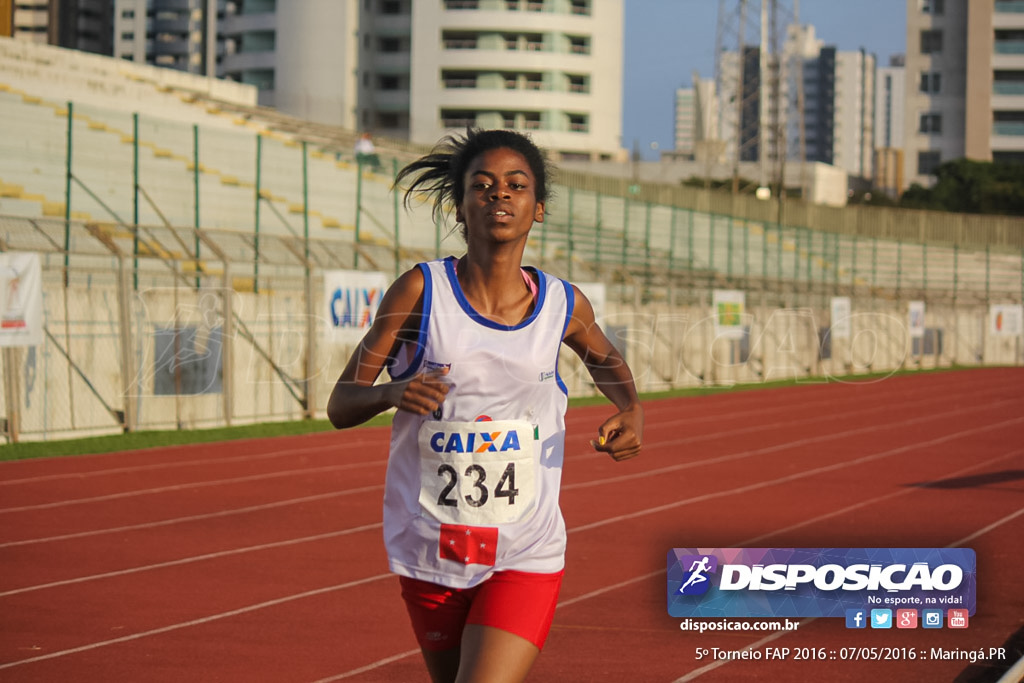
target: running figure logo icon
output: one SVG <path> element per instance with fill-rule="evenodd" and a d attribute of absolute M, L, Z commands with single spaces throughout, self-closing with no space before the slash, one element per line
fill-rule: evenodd
<path fill-rule="evenodd" d="M 708 574 L 717 572 L 718 559 L 713 555 L 689 555 L 681 558 L 680 565 L 688 568 L 678 592 L 683 595 L 700 595 L 706 593 L 710 585 Z"/>

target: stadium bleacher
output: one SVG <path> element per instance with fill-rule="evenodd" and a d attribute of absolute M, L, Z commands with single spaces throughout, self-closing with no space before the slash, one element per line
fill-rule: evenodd
<path fill-rule="evenodd" d="M 267 391 L 234 393 L 233 406 L 196 400 L 140 399 L 133 426 L 222 424 L 233 420 L 294 419 L 314 413 L 337 373 L 340 351 L 317 347 L 303 316 L 322 295 L 311 282 L 326 269 L 358 268 L 396 275 L 414 263 L 464 249 L 456 232 L 432 221 L 428 206 L 405 211 L 391 185 L 397 168 L 426 149 L 403 141 L 377 139 L 383 169 L 361 168 L 352 155 L 355 131 L 303 121 L 257 105 L 253 88 L 47 47 L 0 43 L 0 235 L 5 249 L 43 252 L 48 321 L 65 329 L 67 352 L 85 376 L 117 377 L 127 371 L 117 366 L 117 334 L 94 332 L 117 318 L 111 311 L 128 258 L 134 290 L 165 293 L 137 297 L 137 351 L 142 363 L 148 338 L 175 319 L 174 306 L 184 301 L 199 309 L 206 288 L 231 290 L 250 325 L 234 363 L 250 370 L 238 383 L 258 378 Z M 545 222 L 533 231 L 525 260 L 563 278 L 606 286 L 608 322 L 626 330 L 623 347 L 651 370 L 639 378 L 643 391 L 714 382 L 756 381 L 770 376 L 900 367 L 919 356 L 900 329 L 908 301 L 927 300 L 935 328 L 947 330 L 945 347 L 931 347 L 932 365 L 966 362 L 1019 362 L 1019 351 L 982 333 L 989 303 L 1019 303 L 1024 296 L 1021 249 L 906 237 L 887 224 L 836 225 L 804 219 L 779 222 L 768 211 L 736 211 L 706 195 L 691 203 L 676 200 L 671 187 L 639 187 L 567 173 L 555 187 Z M 690 332 L 709 318 L 714 289 L 744 290 L 750 309 L 775 322 L 751 320 L 747 351 L 730 345 L 729 358 L 757 357 L 759 365 L 718 361 L 714 333 L 639 332 L 637 316 L 690 321 Z M 818 332 L 829 325 L 829 297 L 852 296 L 855 310 L 887 315 L 884 352 L 849 350 L 823 367 Z M 83 407 L 81 398 L 62 415 L 26 414 L 26 431 L 44 439 L 52 434 L 117 428 L 105 410 Z M 563 372 L 575 392 L 594 390 L 574 365 Z M 291 385 L 281 377 L 308 377 L 316 367 L 315 381 Z M 775 352 L 757 352 L 757 340 L 774 340 Z M 120 395 L 125 387 L 108 382 L 107 394 Z M 280 345 L 282 333 L 306 340 Z M 72 374 L 57 363 L 48 372 L 67 375 Z M 95 308 L 109 317 L 89 318 Z M 56 353 L 56 340 L 43 353 Z"/>

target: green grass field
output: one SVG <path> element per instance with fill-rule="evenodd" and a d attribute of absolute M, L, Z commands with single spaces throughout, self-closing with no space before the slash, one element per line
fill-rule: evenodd
<path fill-rule="evenodd" d="M 143 431 L 105 436 L 54 441 L 22 442 L 0 446 L 0 462 L 33 458 L 91 454 L 189 444 L 256 438 L 297 435 L 332 430 L 333 426 L 326 419 L 294 422 L 279 422 L 252 424 L 242 426 L 196 430 Z M 690 396 L 700 396 L 735 391 L 745 391 L 829 382 L 855 382 L 875 380 L 895 375 L 952 370 L 958 368 L 944 368 L 932 370 L 914 370 L 831 378 L 808 378 L 726 386 L 692 388 L 641 395 L 644 401 Z M 605 404 L 607 400 L 600 396 L 570 399 L 570 407 Z M 380 415 L 362 426 L 390 425 L 390 415 Z"/>

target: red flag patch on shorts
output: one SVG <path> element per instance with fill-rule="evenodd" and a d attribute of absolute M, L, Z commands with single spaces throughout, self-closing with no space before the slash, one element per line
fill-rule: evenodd
<path fill-rule="evenodd" d="M 475 527 L 459 525 L 442 524 L 440 529 L 439 548 L 439 557 L 465 564 L 478 564 L 494 566 L 496 561 L 496 550 L 498 539 L 498 529 L 494 527 Z"/>

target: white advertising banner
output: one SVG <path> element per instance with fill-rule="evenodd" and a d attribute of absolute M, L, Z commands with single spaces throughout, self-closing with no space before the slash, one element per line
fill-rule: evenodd
<path fill-rule="evenodd" d="M 990 329 L 992 334 L 998 336 L 1021 336 L 1024 331 L 1024 305 L 990 305 Z"/>
<path fill-rule="evenodd" d="M 908 307 L 908 322 L 909 334 L 911 338 L 923 338 L 925 331 L 925 302 L 921 301 L 910 301 Z"/>
<path fill-rule="evenodd" d="M 744 335 L 745 292 L 738 290 L 713 290 L 713 303 L 716 337 L 731 339 L 742 339 Z"/>
<path fill-rule="evenodd" d="M 388 278 L 384 273 L 361 271 L 336 270 L 324 272 L 325 303 L 327 308 L 326 316 L 329 326 L 328 340 L 336 343 L 343 344 L 356 342 L 365 335 L 376 316 L 381 300 L 389 282 Z"/>
<path fill-rule="evenodd" d="M 852 332 L 851 320 L 852 310 L 851 301 L 849 297 L 831 297 L 831 315 L 830 336 L 834 339 L 850 339 Z"/>
<path fill-rule="evenodd" d="M 0 346 L 7 347 L 40 345 L 43 341 L 43 311 L 41 261 L 38 253 L 26 253 L 8 252 L 0 254 Z"/>

